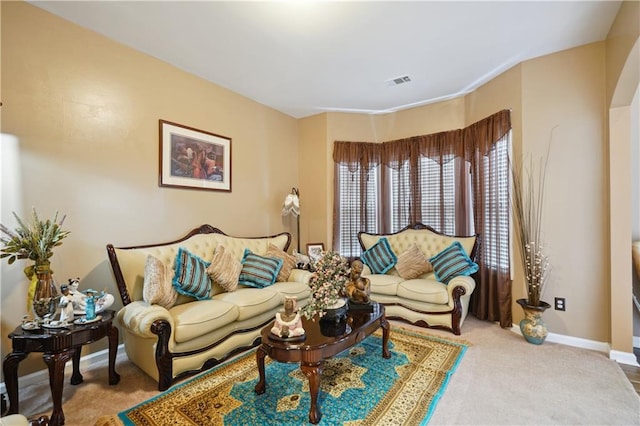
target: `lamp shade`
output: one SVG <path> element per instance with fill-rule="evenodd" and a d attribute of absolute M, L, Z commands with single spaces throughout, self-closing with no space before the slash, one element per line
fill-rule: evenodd
<path fill-rule="evenodd" d="M 283 204 L 282 211 L 282 215 L 285 216 L 290 215 L 299 216 L 300 212 L 299 197 L 297 189 L 294 188 L 292 193 L 288 194 L 285 199 Z"/>

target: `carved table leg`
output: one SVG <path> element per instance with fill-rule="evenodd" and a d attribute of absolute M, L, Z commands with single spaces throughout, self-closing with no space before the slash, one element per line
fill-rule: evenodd
<path fill-rule="evenodd" d="M 50 425 L 55 426 L 60 425 L 64 425 L 65 419 L 62 407 L 62 398 L 64 375 L 64 369 L 66 362 L 74 356 L 76 352 L 76 349 L 71 349 L 55 354 L 44 354 L 43 358 L 48 367 L 49 371 L 50 386 L 52 395 L 53 405 L 53 411 L 50 420 Z"/>
<path fill-rule="evenodd" d="M 266 351 L 261 345 L 256 352 L 256 358 L 259 375 L 260 379 L 258 383 L 256 384 L 255 389 L 256 394 L 263 394 L 266 389 L 265 366 L 265 361 Z"/>
<path fill-rule="evenodd" d="M 9 409 L 8 414 L 19 414 L 18 384 L 18 377 L 17 372 L 19 363 L 26 357 L 27 353 L 13 352 L 5 357 L 3 364 L 3 371 L 6 389 L 9 399 Z"/>
<path fill-rule="evenodd" d="M 81 347 L 76 348 L 72 358 L 72 364 L 73 370 L 70 383 L 73 385 L 77 385 L 83 383 L 83 377 L 80 372 L 79 367 L 81 355 Z"/>
<path fill-rule="evenodd" d="M 380 320 L 380 324 L 383 331 L 383 337 L 382 350 L 383 358 L 387 359 L 391 357 L 388 347 L 388 343 L 390 331 L 390 325 L 385 316 L 383 315 Z"/>
<path fill-rule="evenodd" d="M 118 384 L 120 380 L 120 375 L 116 372 L 115 367 L 117 353 L 118 341 L 119 333 L 117 327 L 110 327 L 108 334 L 109 356 L 109 384 L 114 385 Z"/>
<path fill-rule="evenodd" d="M 317 399 L 320 387 L 321 377 L 323 366 L 322 360 L 320 362 L 307 365 L 308 364 L 301 364 L 301 370 L 308 379 L 309 383 L 309 389 L 311 401 L 309 413 L 309 422 L 316 425 L 321 419 L 322 415 L 317 403 Z"/>

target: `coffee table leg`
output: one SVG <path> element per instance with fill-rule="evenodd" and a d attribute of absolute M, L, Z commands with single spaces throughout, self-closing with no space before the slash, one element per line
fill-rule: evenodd
<path fill-rule="evenodd" d="M 390 331 L 390 325 L 385 316 L 383 315 L 380 320 L 380 324 L 383 331 L 383 343 L 382 351 L 383 357 L 387 359 L 391 357 L 388 347 L 388 343 Z"/>
<path fill-rule="evenodd" d="M 311 424 L 318 424 L 322 416 L 317 401 L 320 386 L 321 376 L 323 367 L 322 360 L 320 362 L 308 365 L 303 363 L 301 366 L 301 370 L 308 379 L 311 402 L 309 413 L 309 420 Z"/>
<path fill-rule="evenodd" d="M 259 375 L 260 379 L 258 383 L 256 384 L 255 389 L 256 394 L 263 394 L 266 390 L 265 367 L 265 360 L 266 352 L 262 346 L 259 346 L 256 352 L 256 358 Z"/>

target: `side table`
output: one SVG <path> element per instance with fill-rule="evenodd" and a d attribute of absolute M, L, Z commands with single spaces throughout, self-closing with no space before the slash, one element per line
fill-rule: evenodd
<path fill-rule="evenodd" d="M 62 407 L 62 397 L 65 365 L 69 359 L 73 358 L 73 371 L 70 382 L 73 386 L 83 382 L 83 378 L 79 370 L 79 365 L 82 346 L 107 337 L 109 346 L 109 385 L 119 384 L 120 376 L 115 370 L 115 363 L 119 334 L 117 328 L 112 325 L 115 312 L 111 310 L 107 310 L 100 313 L 102 319 L 95 322 L 55 329 L 45 328 L 33 330 L 23 330 L 20 325 L 8 335 L 12 342 L 12 352 L 5 357 L 3 364 L 3 372 L 9 400 L 9 414 L 17 414 L 19 410 L 18 387 L 18 365 L 30 352 L 42 352 L 44 361 L 48 365 L 49 379 L 53 403 L 53 411 L 50 417 L 50 426 L 64 425 L 65 419 Z"/>

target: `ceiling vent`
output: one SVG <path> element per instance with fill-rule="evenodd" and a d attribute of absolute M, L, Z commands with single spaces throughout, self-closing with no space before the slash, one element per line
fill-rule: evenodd
<path fill-rule="evenodd" d="M 397 77 L 386 81 L 387 86 L 394 86 L 410 82 L 411 78 L 407 75 L 403 76 Z"/>

